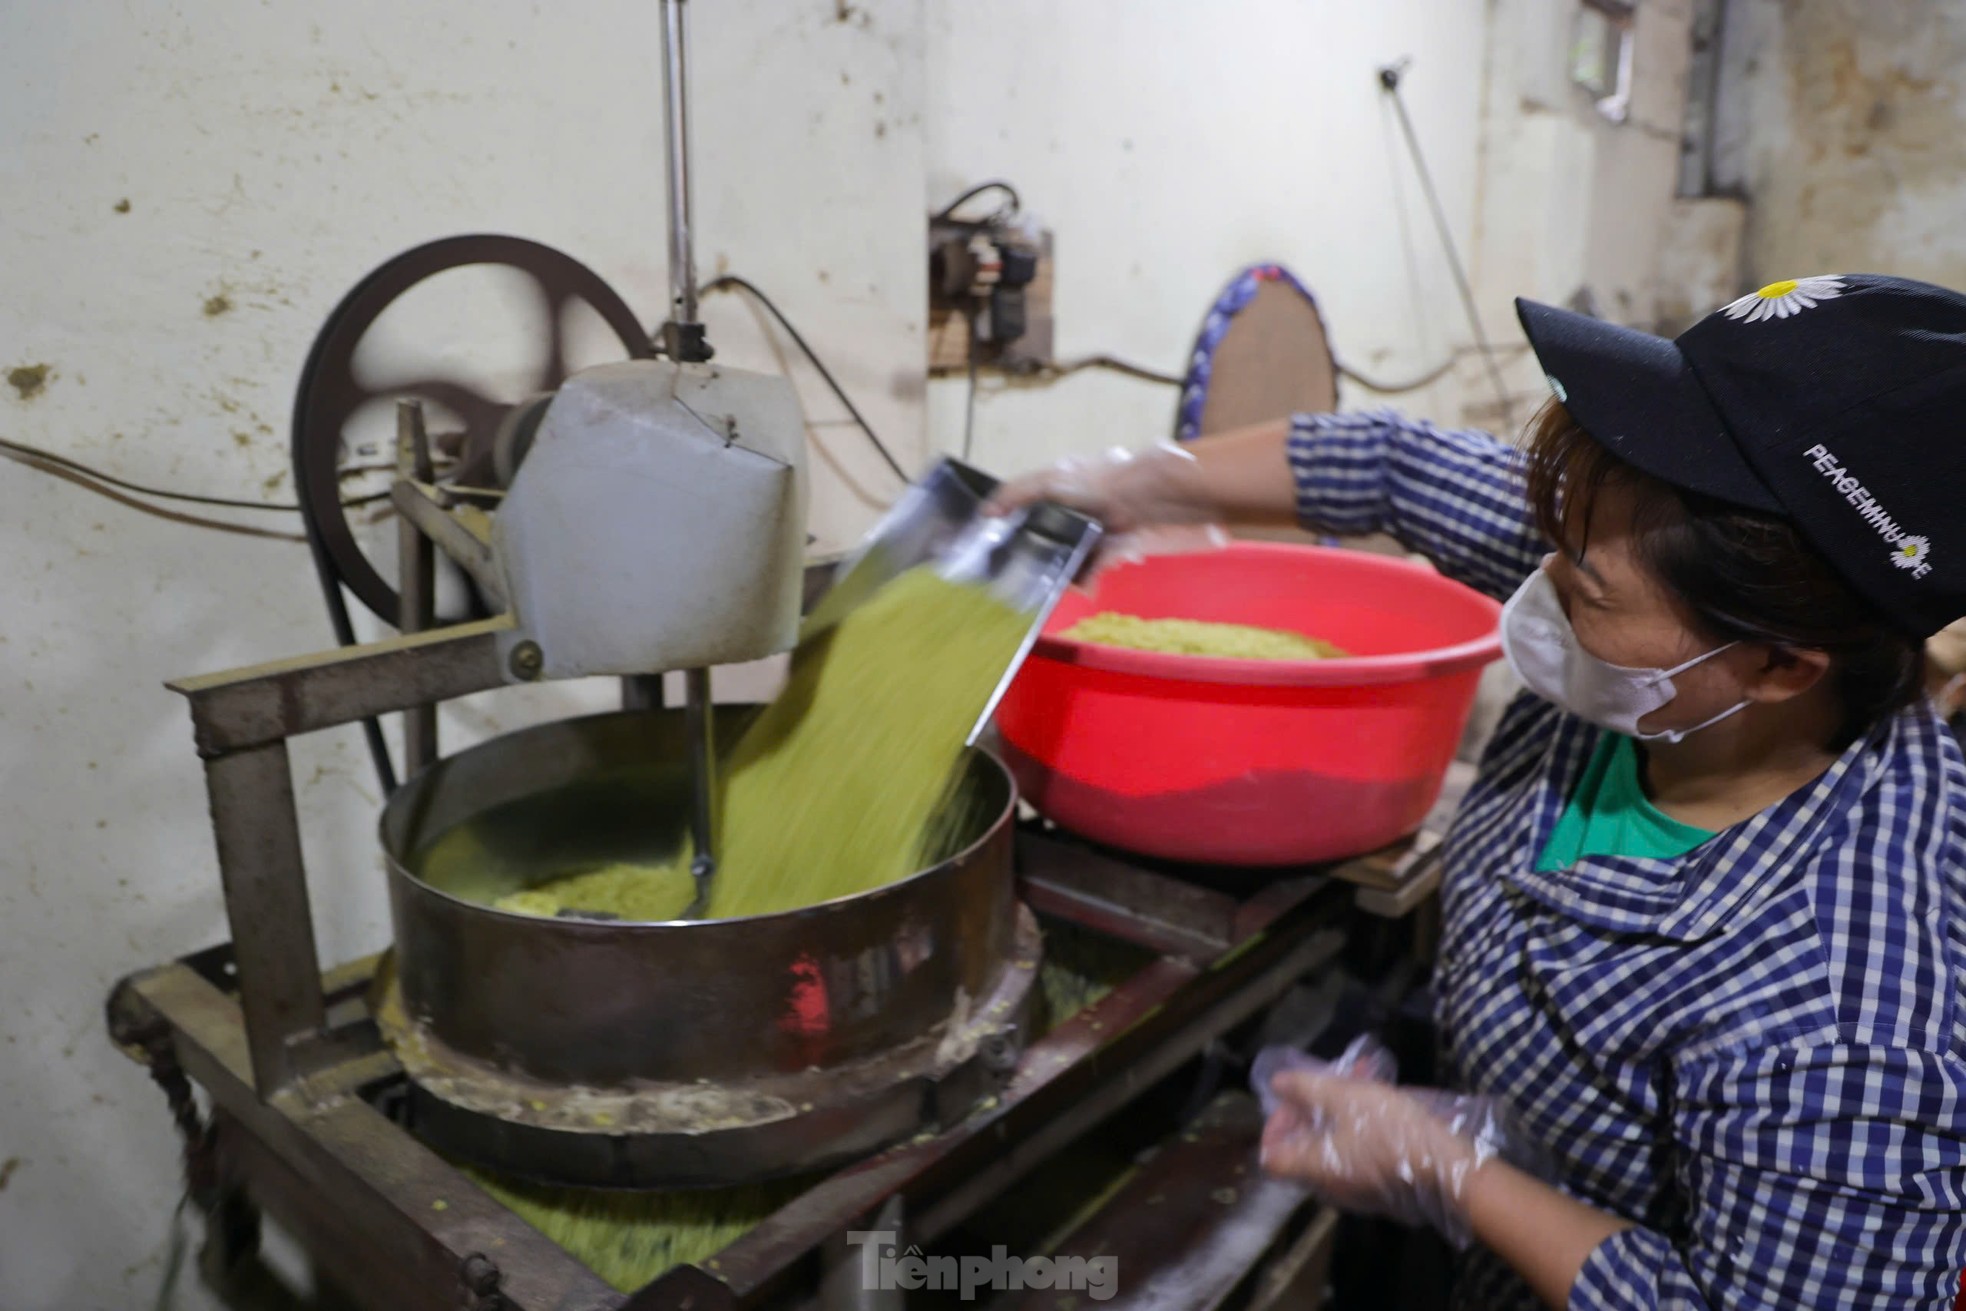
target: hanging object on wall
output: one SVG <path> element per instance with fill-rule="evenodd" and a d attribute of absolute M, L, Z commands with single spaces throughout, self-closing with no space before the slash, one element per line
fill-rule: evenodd
<path fill-rule="evenodd" d="M 1279 264 L 1259 264 L 1243 269 L 1230 282 L 1207 313 L 1191 354 L 1176 419 L 1175 438 L 1180 440 L 1302 413 L 1336 409 L 1338 369 L 1316 300 L 1300 280 Z"/>
<path fill-rule="evenodd" d="M 1175 421 L 1175 439 L 1182 441 L 1303 413 L 1330 412 L 1338 407 L 1337 379 L 1345 371 L 1335 358 L 1316 299 L 1297 277 L 1278 264 L 1260 264 L 1245 268 L 1232 279 L 1207 313 L 1190 358 Z M 1266 540 L 1309 541 L 1350 546 L 1386 555 L 1405 555 L 1404 548 L 1387 536 L 1339 539 L 1288 528 L 1243 529 L 1238 535 Z"/>
<path fill-rule="evenodd" d="M 1023 213 L 1016 189 L 1002 180 L 971 187 L 929 219 L 929 311 L 931 372 L 948 373 L 986 367 L 1022 374 L 1037 372 L 1053 363 L 1052 272 L 1052 235 Z M 963 218 L 957 213 L 979 197 L 1000 192 L 1004 200 L 994 212 L 981 217 Z"/>
<path fill-rule="evenodd" d="M 1569 61 L 1571 81 L 1589 93 L 1597 111 L 1609 122 L 1623 125 L 1629 118 L 1634 72 L 1636 12 L 1632 0 L 1581 0 L 1574 22 Z"/>

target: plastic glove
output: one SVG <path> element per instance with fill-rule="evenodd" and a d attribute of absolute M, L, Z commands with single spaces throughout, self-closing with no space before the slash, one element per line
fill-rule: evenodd
<path fill-rule="evenodd" d="M 1390 1052 L 1371 1038 L 1360 1038 L 1335 1062 L 1323 1062 L 1291 1048 L 1269 1048 L 1259 1055 L 1251 1075 L 1268 1117 L 1262 1137 L 1261 1162 L 1268 1173 L 1303 1183 L 1322 1200 L 1343 1210 L 1432 1225 L 1458 1248 L 1472 1240 L 1462 1203 L 1469 1178 L 1487 1161 L 1502 1154 L 1507 1138 L 1498 1110 L 1491 1100 L 1395 1086 L 1396 1064 Z"/>
<path fill-rule="evenodd" d="M 1925 642 L 1928 699 L 1941 719 L 1951 719 L 1966 703 L 1966 621 L 1960 621 L 1946 627 Z"/>
<path fill-rule="evenodd" d="M 1008 481 L 1001 486 L 985 507 L 985 513 L 1003 514 L 1043 500 L 1060 504 L 1099 520 L 1106 532 L 1087 578 L 1117 564 L 1135 562 L 1150 555 L 1182 553 L 1226 546 L 1229 534 L 1213 520 L 1213 508 L 1197 502 L 1187 491 L 1186 472 L 1195 464 L 1192 452 L 1164 443 L 1138 451 L 1115 448 L 1095 457 L 1069 457 L 1045 470 Z"/>
<path fill-rule="evenodd" d="M 1943 721 L 1950 721 L 1966 707 L 1966 674 L 1953 675 L 1940 684 L 1927 696 L 1935 714 Z"/>

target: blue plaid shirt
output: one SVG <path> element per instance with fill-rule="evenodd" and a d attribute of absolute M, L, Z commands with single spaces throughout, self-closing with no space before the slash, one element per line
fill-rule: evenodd
<path fill-rule="evenodd" d="M 1813 784 L 1675 860 L 1591 857 L 1552 873 L 1532 869 L 1601 731 L 1527 695 L 1506 712 L 1447 840 L 1444 925 L 1435 983 L 1449 1072 L 1463 1088 L 1500 1097 L 1553 1162 L 1553 1179 L 1565 1192 L 1634 1224 L 1595 1249 L 1570 1292 L 1572 1308 L 1952 1308 L 1966 1263 L 1966 765 L 1953 738 L 1923 706 L 1881 721 Z M 1498 599 L 1511 594 L 1547 550 L 1530 521 L 1516 452 L 1487 434 L 1446 431 L 1383 414 L 1300 417 L 1288 446 L 1303 521 L 1334 533 L 1388 532 L 1459 580 Z M 1486 1307 L 1538 1306 L 1526 1287 L 1491 1254 L 1473 1253 L 1456 1293 L 1462 1304 Z"/>

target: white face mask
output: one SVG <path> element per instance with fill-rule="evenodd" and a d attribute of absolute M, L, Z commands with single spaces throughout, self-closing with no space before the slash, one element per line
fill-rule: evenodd
<path fill-rule="evenodd" d="M 1749 704 L 1747 698 L 1692 728 L 1640 732 L 1638 721 L 1672 701 L 1677 690 L 1671 678 L 1736 645 L 1732 642 L 1669 669 L 1629 668 L 1610 664 L 1582 649 L 1547 571 L 1540 569 L 1531 575 L 1506 604 L 1501 615 L 1501 640 L 1506 659 L 1520 680 L 1533 692 L 1589 723 L 1645 741 L 1674 742 L 1731 716 Z"/>

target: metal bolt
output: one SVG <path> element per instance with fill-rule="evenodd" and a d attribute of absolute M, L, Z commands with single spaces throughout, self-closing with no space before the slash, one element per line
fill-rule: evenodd
<path fill-rule="evenodd" d="M 995 1033 L 984 1037 L 979 1044 L 979 1054 L 984 1068 L 994 1073 L 1007 1073 L 1015 1068 L 1022 1056 L 1014 1032 Z"/>
<path fill-rule="evenodd" d="M 543 652 L 536 642 L 528 640 L 519 643 L 512 648 L 509 658 L 509 669 L 518 678 L 530 681 L 539 678 L 543 667 Z"/>
<path fill-rule="evenodd" d="M 495 1292 L 500 1282 L 501 1273 L 495 1263 L 483 1254 L 474 1252 L 467 1256 L 461 1264 L 461 1276 L 469 1291 L 481 1297 Z"/>

